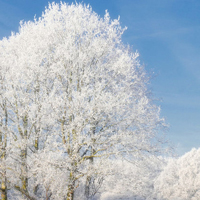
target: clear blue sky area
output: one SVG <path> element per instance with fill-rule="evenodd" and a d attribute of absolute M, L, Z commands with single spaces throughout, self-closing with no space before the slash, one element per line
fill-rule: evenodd
<path fill-rule="evenodd" d="M 95 12 L 102 16 L 104 15 L 106 8 L 109 12 L 112 19 L 120 17 L 122 26 L 127 26 L 128 28 L 123 37 L 124 43 L 131 45 L 133 50 L 138 50 L 141 62 L 152 77 L 151 84 L 151 89 L 154 94 L 155 98 L 160 99 L 158 103 L 161 107 L 161 113 L 165 118 L 170 127 L 167 133 L 169 139 L 177 148 L 177 152 L 181 155 L 188 151 L 193 147 L 199 148 L 200 144 L 200 55 L 200 0 L 86 0 L 81 1 L 77 0 L 77 2 L 89 3 Z M 39 17 L 44 9 L 48 4 L 48 0 L 0 0 L 0 40 L 4 37 L 8 37 L 12 31 L 17 32 L 20 20 L 33 20 L 34 16 Z M 64 1 L 70 3 L 74 1 Z"/>

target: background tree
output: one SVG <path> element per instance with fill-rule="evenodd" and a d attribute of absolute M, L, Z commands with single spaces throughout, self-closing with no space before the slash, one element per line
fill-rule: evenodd
<path fill-rule="evenodd" d="M 138 53 L 132 53 L 128 47 L 122 43 L 121 36 L 125 29 L 121 28 L 119 20 L 111 20 L 107 11 L 103 19 L 92 11 L 91 7 L 80 4 L 69 5 L 61 2 L 60 4 L 51 3 L 40 18 L 33 21 L 21 23 L 19 33 L 13 34 L 8 39 L 4 38 L 0 43 L 0 62 L 5 88 L 1 87 L 1 101 L 3 106 L 4 99 L 9 103 L 9 113 L 2 109 L 1 114 L 2 120 L 10 130 L 7 147 L 11 148 L 7 159 L 16 175 L 10 174 L 9 180 L 11 189 L 10 196 L 15 191 L 21 198 L 30 199 L 73 199 L 77 189 L 84 185 L 85 193 L 88 198 L 93 195 L 95 181 L 102 185 L 102 178 L 109 170 L 109 159 L 125 158 L 133 161 L 151 154 L 160 154 L 161 144 L 157 139 L 157 132 L 164 124 L 164 120 L 160 118 L 160 109 L 152 102 L 147 85 L 148 79 L 145 72 L 138 59 Z"/>
<path fill-rule="evenodd" d="M 161 173 L 160 173 L 155 182 L 155 193 L 157 194 L 157 198 L 159 199 L 174 200 L 172 199 L 191 200 L 196 200 L 200 198 L 200 149 L 194 149 L 182 156 L 177 159 L 171 159 L 169 160 L 167 165 Z"/>
<path fill-rule="evenodd" d="M 134 164 L 124 160 L 118 160 L 110 161 L 110 163 L 112 170 L 105 178 L 103 186 L 100 189 L 100 195 L 97 199 L 106 200 L 121 200 L 119 199 L 149 200 L 158 199 L 156 193 L 154 189 L 154 185 L 155 181 L 166 165 L 166 160 L 161 157 L 150 156 L 148 159 L 141 159 L 136 161 L 138 162 Z"/>

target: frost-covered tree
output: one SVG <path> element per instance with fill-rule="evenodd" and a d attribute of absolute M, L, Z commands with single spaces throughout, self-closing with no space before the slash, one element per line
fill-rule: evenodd
<path fill-rule="evenodd" d="M 196 200 L 200 199 L 200 149 L 194 149 L 177 159 L 171 159 L 169 160 L 167 165 L 162 172 L 158 177 L 155 182 L 155 192 L 157 195 L 157 199 L 170 200 Z"/>
<path fill-rule="evenodd" d="M 161 146 L 156 134 L 164 122 L 160 117 L 159 108 L 153 103 L 147 87 L 148 79 L 145 72 L 138 59 L 138 53 L 132 53 L 128 47 L 122 43 L 121 37 L 125 29 L 121 28 L 119 20 L 111 20 L 107 11 L 104 18 L 100 18 L 90 7 L 80 4 L 69 5 L 65 3 L 56 4 L 52 2 L 39 19 L 33 21 L 21 22 L 18 34 L 13 33 L 9 38 L 4 38 L 0 43 L 0 107 L 1 127 L 0 131 L 1 153 L 1 188 L 2 200 L 10 195 L 12 199 L 65 199 L 70 200 L 80 194 L 81 188 L 87 199 L 92 197 L 101 185 L 105 175 L 110 169 L 108 160 L 122 157 L 133 161 L 151 154 L 158 154 Z"/>
<path fill-rule="evenodd" d="M 149 158 L 144 160 L 142 159 L 137 161 L 137 163 L 133 164 L 125 160 L 121 161 L 121 160 L 110 161 L 111 163 L 112 171 L 106 177 L 103 185 L 100 190 L 100 198 L 98 199 L 105 200 L 121 200 L 119 199 L 128 200 L 153 200 L 157 199 L 157 195 L 155 194 L 154 185 L 155 181 L 163 169 L 166 164 L 166 160 L 161 157 L 150 156 Z"/>

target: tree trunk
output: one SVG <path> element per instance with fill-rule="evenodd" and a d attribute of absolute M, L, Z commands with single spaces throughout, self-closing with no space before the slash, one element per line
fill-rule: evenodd
<path fill-rule="evenodd" d="M 74 184 L 70 184 L 68 187 L 67 198 L 67 200 L 73 200 L 74 198 Z"/>
<path fill-rule="evenodd" d="M 70 180 L 70 184 L 68 185 L 67 200 L 73 200 L 74 198 L 75 184 L 74 176 L 73 169 L 70 173 L 70 178 L 69 176 Z"/>
<path fill-rule="evenodd" d="M 7 200 L 7 188 L 6 181 L 7 183 L 6 178 L 6 176 L 3 181 L 2 179 L 1 188 L 1 200 Z"/>
<path fill-rule="evenodd" d="M 90 192 L 91 188 L 91 180 L 92 178 L 89 174 L 89 177 L 88 175 L 86 179 L 85 190 L 85 195 L 87 199 L 89 199 L 91 191 Z M 93 144 L 95 144 L 95 140 L 93 138 L 94 134 L 95 136 L 95 131 L 97 124 L 97 123 L 96 121 L 91 129 L 91 139 Z M 89 165 L 91 165 L 91 167 L 94 163 L 94 158 L 92 157 L 95 152 L 95 150 L 92 146 L 91 148 L 90 153 L 91 158 L 90 156 L 89 161 Z"/>
<path fill-rule="evenodd" d="M 3 200 L 7 200 L 7 186 L 6 169 L 6 162 L 5 164 L 6 155 L 7 139 L 7 134 L 8 118 L 8 114 L 7 112 L 6 101 L 3 106 L 3 109 L 5 113 L 5 124 L 6 130 L 3 134 L 2 132 L 1 135 L 0 141 L 2 146 L 2 154 L 1 158 L 3 162 L 3 175 L 1 185 L 1 199 Z"/>
<path fill-rule="evenodd" d="M 3 174 L 1 182 L 1 199 L 3 200 L 7 200 L 7 186 L 6 171 L 5 160 L 6 154 L 6 150 L 4 145 L 6 145 L 6 138 L 4 135 L 4 143 L 3 147 L 4 146 L 2 150 L 3 151 L 2 154 L 1 159 L 3 162 Z M 1 144 L 2 142 L 2 134 L 1 136 Z"/>

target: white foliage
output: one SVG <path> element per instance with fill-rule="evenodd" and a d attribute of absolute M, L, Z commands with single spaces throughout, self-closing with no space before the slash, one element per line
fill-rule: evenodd
<path fill-rule="evenodd" d="M 157 177 L 163 169 L 165 162 L 164 158 L 151 156 L 149 159 L 141 160 L 137 161 L 137 163 L 132 163 L 125 161 L 116 160 L 112 162 L 111 168 L 112 168 L 111 172 L 105 179 L 104 184 L 101 189 L 101 198 L 99 199 L 106 200 L 117 200 L 121 199 L 132 200 L 150 200 L 157 199 L 154 193 L 154 182 Z"/>
<path fill-rule="evenodd" d="M 19 174 L 15 176 L 11 173 L 7 173 L 7 179 L 11 181 L 12 187 L 21 191 L 24 197 L 42 199 L 48 194 L 53 199 L 65 198 L 76 190 L 83 179 L 105 175 L 107 170 L 101 170 L 97 166 L 106 166 L 109 158 L 120 156 L 133 160 L 152 154 L 159 153 L 161 143 L 155 139 L 158 129 L 164 125 L 164 120 L 160 118 L 160 109 L 154 105 L 148 94 L 147 84 L 148 80 L 144 70 L 140 65 L 138 58 L 138 53 L 132 53 L 121 41 L 121 36 L 125 29 L 121 28 L 119 20 L 111 20 L 107 11 L 103 19 L 92 11 L 91 7 L 80 4 L 69 5 L 61 2 L 60 4 L 50 3 L 41 18 L 26 22 L 21 22 L 19 32 L 0 41 L 0 99 L 1 109 L 0 114 L 2 127 L 6 127 L 2 132 L 2 138 L 7 138 L 4 142 L 7 162 L 12 168 L 4 170 L 14 170 Z"/>
<path fill-rule="evenodd" d="M 169 160 L 167 165 L 164 169 L 163 171 L 158 177 L 155 183 L 155 191 L 157 195 L 158 199 L 171 200 L 179 199 L 184 200 L 196 200 L 200 199 L 200 149 L 192 149 L 192 150 L 184 155 L 177 159 L 171 159 Z"/>

